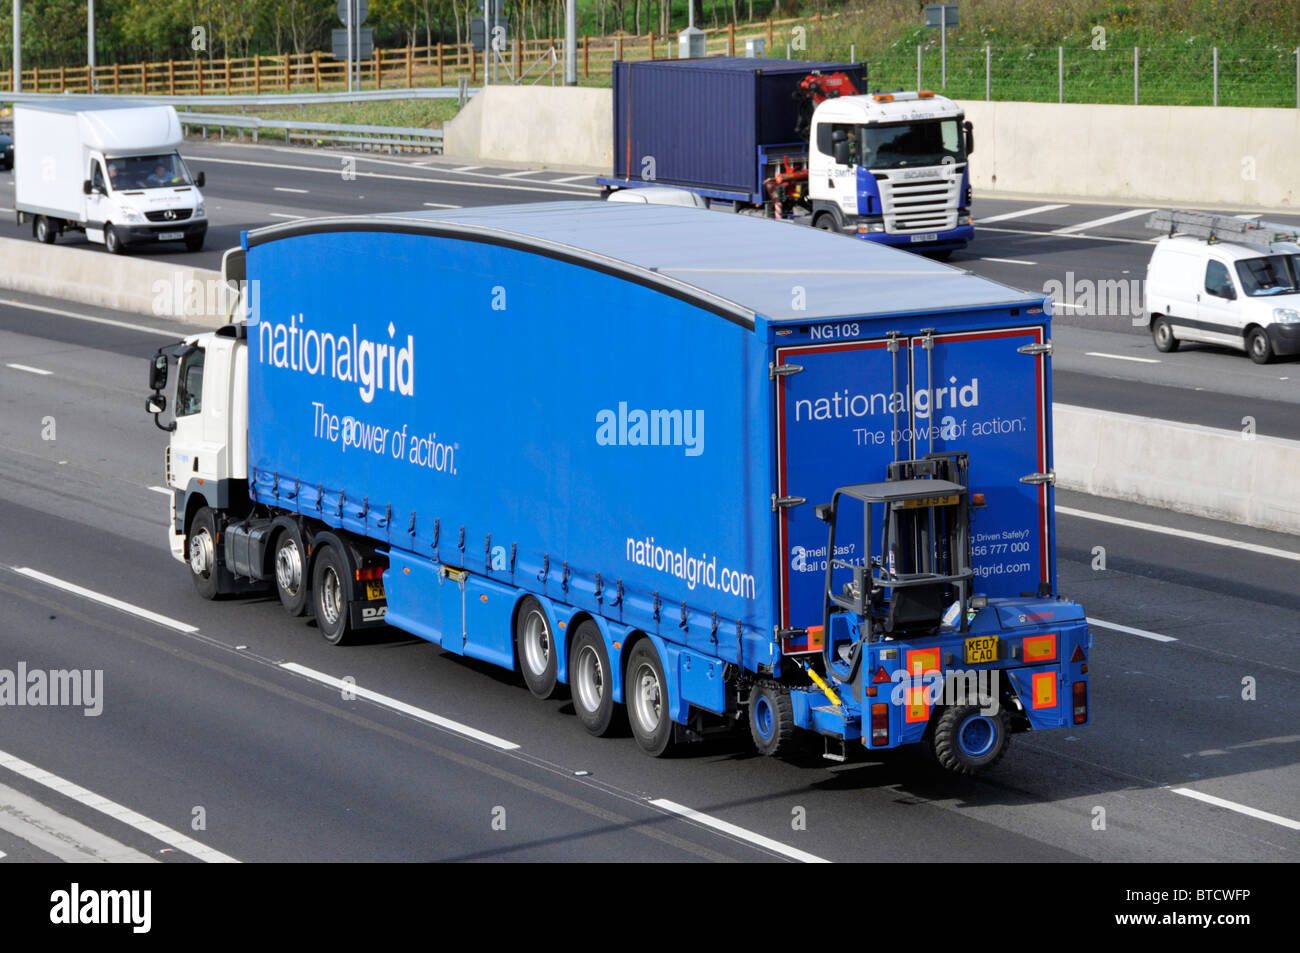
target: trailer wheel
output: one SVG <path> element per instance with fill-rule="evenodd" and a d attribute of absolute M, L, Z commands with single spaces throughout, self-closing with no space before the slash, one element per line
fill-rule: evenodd
<path fill-rule="evenodd" d="M 202 598 L 211 600 L 217 596 L 219 587 L 217 560 L 218 535 L 216 530 L 215 517 L 211 509 L 205 506 L 197 511 L 191 523 L 186 542 L 187 561 L 196 590 Z"/>
<path fill-rule="evenodd" d="M 1274 356 L 1273 349 L 1266 332 L 1260 328 L 1254 328 L 1248 334 L 1246 340 L 1248 353 L 1253 362 L 1257 364 L 1266 364 L 1271 362 Z"/>
<path fill-rule="evenodd" d="M 47 244 L 51 244 L 55 242 L 57 235 L 57 230 L 52 221 L 46 216 L 41 215 L 36 217 L 33 223 L 33 232 L 35 239 L 39 242 Z"/>
<path fill-rule="evenodd" d="M 105 247 L 108 253 L 116 255 L 121 254 L 124 246 L 116 229 L 110 224 L 106 224 L 104 229 Z"/>
<path fill-rule="evenodd" d="M 346 567 L 342 557 L 333 545 L 325 544 L 317 553 L 312 574 L 312 593 L 316 619 L 320 632 L 327 642 L 336 645 L 346 644 L 352 635 L 350 613 L 350 601 Z"/>
<path fill-rule="evenodd" d="M 1004 756 L 1010 740 L 1009 715 L 1003 707 L 994 715 L 982 714 L 979 705 L 959 705 L 945 708 L 936 723 L 932 738 L 932 751 L 941 766 L 956 773 L 972 775 L 992 767 Z"/>
<path fill-rule="evenodd" d="M 795 732 L 792 704 L 788 692 L 773 684 L 759 683 L 751 690 L 749 701 L 749 719 L 751 734 L 758 752 L 766 756 L 774 756 L 780 751 L 786 749 Z"/>
<path fill-rule="evenodd" d="M 569 682 L 576 714 L 588 732 L 597 737 L 603 737 L 612 733 L 620 709 L 613 700 L 610 662 L 600 630 L 594 621 L 584 621 L 577 629 L 570 651 Z"/>
<path fill-rule="evenodd" d="M 521 602 L 516 616 L 515 635 L 516 645 L 521 671 L 529 690 L 539 699 L 549 699 L 555 694 L 557 683 L 557 657 L 554 637 L 546 613 L 537 599 L 527 596 Z"/>
<path fill-rule="evenodd" d="M 285 527 L 277 539 L 273 559 L 277 593 L 284 608 L 290 616 L 299 617 L 307 610 L 309 587 L 307 583 L 306 556 L 299 533 L 293 527 Z"/>
<path fill-rule="evenodd" d="M 1154 345 L 1159 352 L 1166 353 L 1173 352 L 1178 350 L 1180 342 L 1175 336 L 1168 322 L 1163 317 L 1155 317 L 1151 325 L 1151 332 Z"/>
<path fill-rule="evenodd" d="M 658 654 L 652 642 L 646 639 L 637 644 L 630 656 L 625 683 L 625 695 L 630 726 L 637 744 L 648 754 L 655 757 L 662 756 L 670 746 L 673 733 L 666 679 Z"/>

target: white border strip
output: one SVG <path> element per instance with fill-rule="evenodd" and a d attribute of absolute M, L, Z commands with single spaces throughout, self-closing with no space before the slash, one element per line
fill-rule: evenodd
<path fill-rule="evenodd" d="M 826 859 L 789 846 L 772 839 L 666 799 L 657 799 L 649 802 L 655 807 L 701 825 L 742 840 L 776 853 L 804 863 L 832 863 Z"/>
<path fill-rule="evenodd" d="M 1146 638 L 1158 642 L 1175 642 L 1179 639 L 1146 630 L 1109 622 L 1092 617 L 1088 617 L 1087 622 L 1092 625 Z"/>
<path fill-rule="evenodd" d="M 1279 549 L 1201 533 L 1121 518 L 1104 514 L 1095 513 L 1057 505 L 1056 514 L 1099 521 L 1220 546 L 1230 547 L 1267 556 L 1300 562 L 1300 552 Z"/>
<path fill-rule="evenodd" d="M 1282 826 L 1294 830 L 1300 831 L 1300 821 L 1294 820 L 1190 789 L 1186 788 L 1171 788 L 1173 793 L 1181 795 L 1248 816 Z"/>
<path fill-rule="evenodd" d="M 155 623 L 182 633 L 193 633 L 199 631 L 197 627 L 74 584 L 26 567 L 10 567 L 17 573 L 61 590 Z"/>

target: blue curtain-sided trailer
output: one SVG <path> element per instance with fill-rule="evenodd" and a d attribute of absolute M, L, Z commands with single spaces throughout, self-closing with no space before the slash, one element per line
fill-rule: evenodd
<path fill-rule="evenodd" d="M 676 208 L 595 203 L 565 203 L 301 222 L 246 233 L 243 248 L 251 317 L 231 334 L 247 349 L 247 504 L 220 511 L 221 579 L 277 585 L 288 607 L 302 609 L 277 572 L 299 558 L 319 625 L 332 642 L 381 620 L 456 652 L 518 670 L 539 697 L 569 684 L 580 719 L 595 734 L 608 733 L 626 710 L 636 740 L 651 754 L 715 726 L 747 722 L 761 752 L 778 752 L 800 728 L 823 735 L 830 757 L 928 740 L 947 767 L 973 772 L 998 759 L 1011 731 L 1087 724 L 1087 627 L 1079 605 L 1057 597 L 1053 541 L 1047 300 L 906 254 L 776 222 Z M 176 524 L 192 550 L 194 502 L 178 491 Z"/>

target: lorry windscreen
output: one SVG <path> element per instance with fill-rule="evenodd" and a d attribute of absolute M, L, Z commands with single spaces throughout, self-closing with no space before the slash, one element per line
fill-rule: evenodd
<path fill-rule="evenodd" d="M 177 153 L 145 156 L 117 157 L 108 159 L 108 174 L 114 191 L 130 190 L 189 185 L 193 184 L 186 167 Z"/>
<path fill-rule="evenodd" d="M 1236 263 L 1236 268 L 1244 290 L 1248 296 L 1256 297 L 1300 293 L 1300 254 L 1266 256 L 1241 260 Z"/>
<path fill-rule="evenodd" d="M 884 169 L 936 165 L 945 161 L 965 162 L 965 156 L 959 120 L 954 118 L 882 125 L 860 126 L 862 165 L 872 169 Z"/>

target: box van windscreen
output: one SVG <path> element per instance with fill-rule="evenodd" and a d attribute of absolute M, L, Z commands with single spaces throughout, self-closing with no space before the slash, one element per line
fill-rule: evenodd
<path fill-rule="evenodd" d="M 192 181 L 185 165 L 177 153 L 159 155 L 110 158 L 108 162 L 108 172 L 112 189 L 118 191 L 192 185 Z"/>
<path fill-rule="evenodd" d="M 1240 260 L 1236 265 L 1239 277 L 1246 294 L 1253 297 L 1300 293 L 1300 254 L 1267 256 Z"/>

